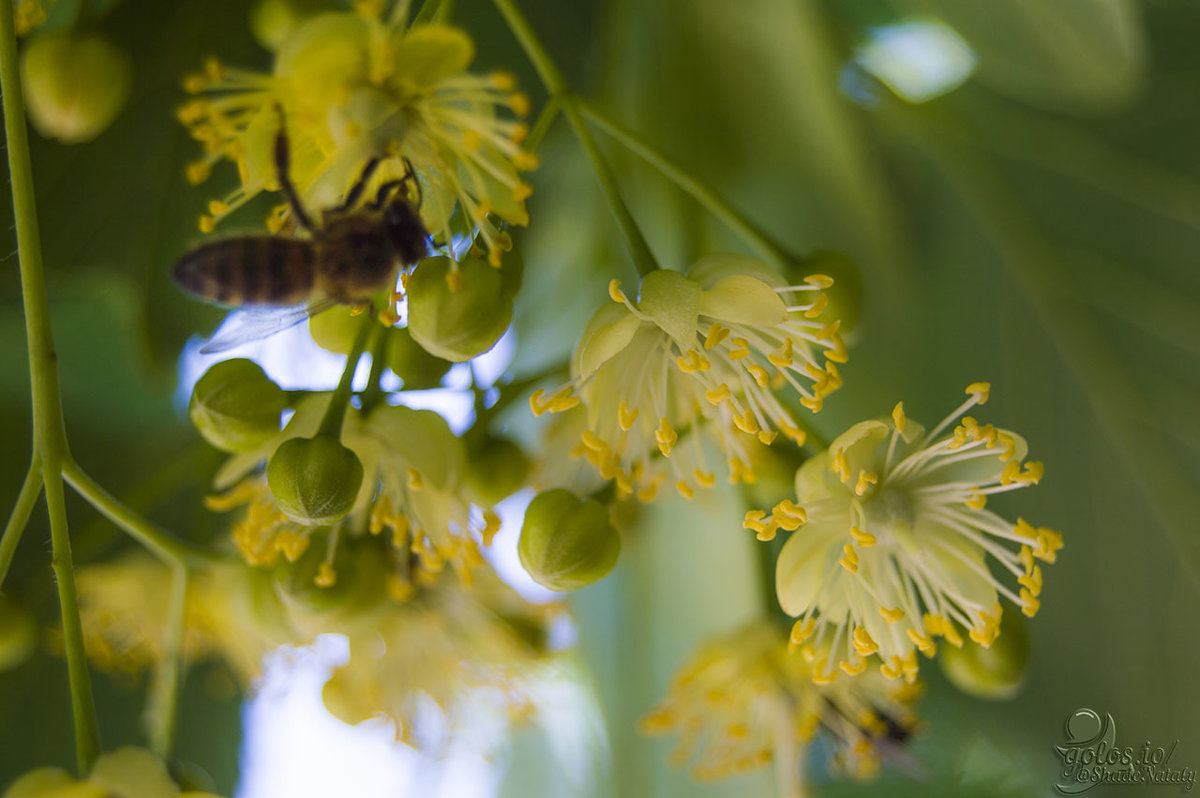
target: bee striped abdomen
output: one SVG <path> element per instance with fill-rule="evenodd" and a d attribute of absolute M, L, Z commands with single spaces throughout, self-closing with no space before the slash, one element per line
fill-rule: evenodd
<path fill-rule="evenodd" d="M 314 250 L 313 241 L 271 236 L 246 236 L 215 241 L 201 246 L 180 258 L 172 271 L 176 282 L 184 289 L 204 299 L 227 306 L 257 305 L 291 305 L 305 302 L 313 292 Z"/>

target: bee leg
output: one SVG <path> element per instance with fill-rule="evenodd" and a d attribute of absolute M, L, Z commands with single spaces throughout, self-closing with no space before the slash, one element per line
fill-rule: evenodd
<path fill-rule="evenodd" d="M 345 213 L 356 205 L 361 197 L 370 179 L 381 161 L 378 157 L 373 157 L 367 163 L 358 179 L 349 190 L 343 202 L 331 210 L 332 213 Z"/>
<path fill-rule="evenodd" d="M 300 201 L 298 194 L 290 178 L 290 159 L 289 146 L 286 129 L 286 122 L 282 106 L 277 104 L 275 108 L 279 118 L 279 127 L 275 139 L 274 156 L 278 180 L 292 211 L 294 217 L 300 226 L 311 232 L 314 228 L 312 220 Z"/>
<path fill-rule="evenodd" d="M 387 181 L 379 186 L 375 199 L 367 205 L 373 211 L 380 211 L 388 201 L 394 190 L 404 185 L 405 179 Z"/>
<path fill-rule="evenodd" d="M 406 166 L 406 174 L 401 178 L 402 182 L 412 181 L 416 189 L 417 195 L 417 200 L 415 206 L 419 211 L 423 201 L 423 194 L 421 185 L 416 175 L 411 162 L 407 157 L 403 159 Z"/>

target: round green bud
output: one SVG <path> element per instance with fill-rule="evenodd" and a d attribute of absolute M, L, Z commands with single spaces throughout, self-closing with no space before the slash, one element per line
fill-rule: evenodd
<path fill-rule="evenodd" d="M 26 607 L 8 596 L 0 594 L 0 672 L 12 670 L 25 663 L 32 655 L 36 649 L 38 637 L 38 625 L 32 612 Z"/>
<path fill-rule="evenodd" d="M 349 306 L 338 305 L 309 318 L 309 332 L 312 339 L 322 348 L 335 354 L 348 355 L 353 347 L 357 334 L 363 324 L 361 316 L 353 315 Z"/>
<path fill-rule="evenodd" d="M 610 522 L 608 508 L 594 499 L 579 500 L 569 489 L 555 489 L 538 494 L 527 508 L 518 546 L 519 557 L 524 568 L 536 582 L 554 591 L 568 591 L 584 587 L 599 580 L 609 573 L 617 561 L 621 546 L 620 536 Z"/>
<path fill-rule="evenodd" d="M 799 281 L 809 274 L 823 274 L 833 278 L 834 284 L 823 292 L 828 296 L 829 304 L 822 317 L 830 320 L 837 319 L 841 321 L 840 331 L 844 338 L 853 340 L 858 328 L 862 303 L 863 286 L 861 271 L 855 261 L 844 253 L 830 250 L 817 250 L 802 260 L 798 266 L 789 270 L 789 276 Z"/>
<path fill-rule="evenodd" d="M 109 127 L 127 101 L 132 86 L 132 64 L 127 54 L 105 37 L 95 32 L 69 31 L 48 31 L 37 34 L 27 45 L 22 57 L 22 80 L 30 122 L 43 135 L 70 144 L 88 141 L 95 138 Z"/>
<path fill-rule="evenodd" d="M 250 29 L 257 41 L 265 48 L 272 51 L 277 50 L 303 22 L 321 12 L 330 10 L 330 4 L 324 0 L 258 0 L 251 8 L 249 18 Z"/>
<path fill-rule="evenodd" d="M 352 508 L 363 482 L 363 468 L 358 456 L 333 436 L 319 435 L 313 438 L 292 438 L 283 442 L 270 458 L 266 471 L 268 485 L 277 505 L 290 519 L 307 526 L 331 525 L 345 518 Z"/>
<path fill-rule="evenodd" d="M 405 390 L 421 390 L 439 387 L 442 378 L 452 365 L 449 361 L 432 355 L 414 340 L 407 328 L 393 327 L 386 332 L 389 337 L 387 345 L 387 364 L 391 371 L 402 380 Z"/>
<path fill-rule="evenodd" d="M 424 259 L 409 278 L 407 286 L 409 319 L 408 328 L 413 338 L 430 353 L 452 362 L 464 362 L 491 349 L 507 329 L 512 317 L 513 306 L 511 294 L 503 288 L 500 271 L 477 259 L 467 259 L 459 264 L 457 275 L 451 270 L 451 260 L 442 256 Z"/>
<path fill-rule="evenodd" d="M 196 382 L 189 405 L 189 415 L 193 424 L 207 441 L 222 451 L 237 453 L 253 451 L 279 433 L 281 416 L 287 405 L 286 393 L 267 377 L 259 365 L 250 360 L 238 358 L 216 363 Z"/>
<path fill-rule="evenodd" d="M 946 645 L 940 647 L 939 663 L 947 679 L 960 690 L 977 698 L 989 700 L 1004 700 L 1014 697 L 1022 686 L 1030 657 L 1030 642 L 1023 618 L 1016 611 L 1006 611 L 1002 617 L 999 634 L 990 647 L 986 648 L 968 640 L 961 649 Z"/>
<path fill-rule="evenodd" d="M 531 462 L 520 446 L 506 438 L 495 438 L 489 437 L 477 448 L 469 451 L 466 483 L 480 504 L 488 506 L 495 505 L 523 487 L 532 467 Z"/>

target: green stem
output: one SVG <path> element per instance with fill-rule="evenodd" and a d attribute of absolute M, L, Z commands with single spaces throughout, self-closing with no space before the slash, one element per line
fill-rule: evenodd
<path fill-rule="evenodd" d="M 660 268 L 643 235 L 622 197 L 614 174 L 584 120 L 579 102 L 563 75 L 526 19 L 513 0 L 492 0 L 530 60 L 552 99 L 557 101 L 590 161 L 613 213 L 622 230 L 636 267 L 642 276 Z"/>
<path fill-rule="evenodd" d="M 71 459 L 61 464 L 61 474 L 76 492 L 96 509 L 160 559 L 173 566 L 188 564 L 200 566 L 211 563 L 217 555 L 174 538 L 125 505 L 107 491 L 88 475 Z"/>
<path fill-rule="evenodd" d="M 51 532 L 53 566 L 58 588 L 76 742 L 77 765 L 81 774 L 89 771 L 99 751 L 99 734 L 79 615 L 60 465 L 70 458 L 63 419 L 57 367 L 43 273 L 43 264 L 16 42 L 12 0 L 0 0 L 0 91 L 2 99 L 26 327 L 33 414 L 34 455 L 40 459 Z"/>
<path fill-rule="evenodd" d="M 90 771 L 99 753 L 99 730 L 83 638 L 66 514 L 62 472 L 58 465 L 47 462 L 43 468 L 44 485 L 51 532 L 52 550 L 52 567 L 55 574 L 62 618 L 64 648 L 66 657 L 76 744 L 77 767 L 82 776 Z M 0 9 L 0 13 L 12 13 L 8 11 Z"/>
<path fill-rule="evenodd" d="M 415 27 L 420 24 L 426 24 L 434 21 L 438 16 L 439 12 L 444 0 L 425 0 L 421 7 L 413 19 L 410 28 Z"/>
<path fill-rule="evenodd" d="M 0 541 L 0 588 L 2 588 L 15 553 L 34 507 L 41 493 L 43 484 L 40 460 L 35 453 L 29 471 L 20 491 L 18 498 Z"/>
<path fill-rule="evenodd" d="M 179 697 L 182 684 L 183 660 L 183 640 L 188 582 L 188 570 L 182 566 L 175 566 L 172 570 L 172 589 L 168 615 L 168 624 L 164 640 L 164 657 L 157 673 L 148 714 L 150 743 L 151 751 L 162 760 L 166 760 L 172 752 L 177 724 Z"/>
<path fill-rule="evenodd" d="M 665 177 L 698 202 L 742 239 L 745 244 L 774 266 L 780 268 L 796 260 L 786 249 L 742 214 L 727 203 L 711 189 L 699 182 L 686 171 L 657 150 L 638 134 L 617 122 L 592 103 L 580 99 L 579 106 L 584 115 L 615 140 L 656 169 Z"/>
<path fill-rule="evenodd" d="M 558 98 L 551 96 L 541 109 L 528 137 L 523 144 L 523 149 L 531 153 L 535 152 L 540 146 L 542 141 L 560 112 L 560 106 Z"/>
<path fill-rule="evenodd" d="M 448 24 L 451 20 L 453 15 L 455 4 L 454 0 L 442 0 L 436 11 L 434 18 L 435 23 Z"/>
<path fill-rule="evenodd" d="M 371 353 L 372 358 L 371 369 L 366 388 L 360 395 L 361 409 L 364 417 L 384 399 L 384 393 L 381 383 L 386 364 L 388 346 L 391 339 L 385 328 L 376 336 Z"/>
<path fill-rule="evenodd" d="M 343 373 L 322 419 L 318 434 L 339 438 L 348 405 L 352 392 L 352 384 L 357 365 L 366 346 L 368 337 L 377 326 L 372 312 L 368 310 L 365 314 L 348 356 Z"/>

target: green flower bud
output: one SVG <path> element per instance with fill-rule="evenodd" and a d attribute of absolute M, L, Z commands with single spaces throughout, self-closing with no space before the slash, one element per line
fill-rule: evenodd
<path fill-rule="evenodd" d="M 415 341 L 407 328 L 394 327 L 388 329 L 387 365 L 403 382 L 404 390 L 420 390 L 438 387 L 442 378 L 450 368 L 452 364 L 448 361 L 431 354 Z"/>
<path fill-rule="evenodd" d="M 314 615 L 328 616 L 331 612 L 342 613 L 349 621 L 386 599 L 385 587 L 390 559 L 381 538 L 350 539 L 344 538 L 338 545 L 333 561 L 328 563 L 326 541 L 314 542 L 296 562 L 283 562 L 273 571 L 276 589 L 282 602 L 291 609 L 291 618 L 298 621 Z"/>
<path fill-rule="evenodd" d="M 414 339 L 431 354 L 453 362 L 464 362 L 491 349 L 507 329 L 512 317 L 512 296 L 503 288 L 500 271 L 477 259 L 468 259 L 460 263 L 457 276 L 451 272 L 451 261 L 443 256 L 424 259 L 410 277 L 407 285 L 409 321 L 408 328 Z"/>
<path fill-rule="evenodd" d="M 303 22 L 323 11 L 330 10 L 330 4 L 322 0 L 258 0 L 251 9 L 249 18 L 250 28 L 256 40 L 265 48 L 272 51 L 277 50 Z"/>
<path fill-rule="evenodd" d="M 1023 618 L 1017 612 L 1005 612 L 1002 616 L 999 635 L 988 648 L 966 641 L 961 649 L 946 645 L 940 647 L 939 663 L 947 679 L 959 689 L 977 698 L 989 700 L 1004 700 L 1014 697 L 1022 686 L 1030 656 L 1030 642 Z"/>
<path fill-rule="evenodd" d="M 43 135 L 69 144 L 85 142 L 95 138 L 108 128 L 127 101 L 132 83 L 132 66 L 128 54 L 98 33 L 53 31 L 40 33 L 29 42 L 22 56 L 22 79 L 29 118 L 36 129 Z"/>
<path fill-rule="evenodd" d="M 12 670 L 25 663 L 32 655 L 37 645 L 38 635 L 38 627 L 35 617 L 29 609 L 6 595 L 0 594 L 0 672 Z"/>
<path fill-rule="evenodd" d="M 292 438 L 283 442 L 270 458 L 266 472 L 268 485 L 277 505 L 290 519 L 307 526 L 319 526 L 333 524 L 345 518 L 352 508 L 363 482 L 363 467 L 357 455 L 332 436 L 318 435 L 313 438 Z"/>
<path fill-rule="evenodd" d="M 356 336 L 362 325 L 361 316 L 351 315 L 351 307 L 338 305 L 309 318 L 309 333 L 315 343 L 322 348 L 335 354 L 348 355 L 352 349 Z"/>
<path fill-rule="evenodd" d="M 570 490 L 556 489 L 538 494 L 527 509 L 518 547 L 520 561 L 525 569 L 536 582 L 554 591 L 568 591 L 584 587 L 601 579 L 615 566 L 621 547 L 620 536 L 610 522 L 608 508 L 594 499 L 579 500 Z"/>
<path fill-rule="evenodd" d="M 505 438 L 493 438 L 489 437 L 477 448 L 469 451 L 466 483 L 480 504 L 491 507 L 511 495 L 523 486 L 531 470 L 531 462 L 522 449 L 514 442 Z"/>
<path fill-rule="evenodd" d="M 194 425 L 204 438 L 216 448 L 233 453 L 251 452 L 279 433 L 281 415 L 287 404 L 286 393 L 270 380 L 256 363 L 246 359 L 231 359 L 214 364 L 195 384 L 189 406 L 189 415 Z"/>
<path fill-rule="evenodd" d="M 802 261 L 798 268 L 789 269 L 789 277 L 800 279 L 809 274 L 826 274 L 834 280 L 834 284 L 823 292 L 829 297 L 829 305 L 824 317 L 841 320 L 840 331 L 844 338 L 853 341 L 858 329 L 862 299 L 863 288 L 861 272 L 856 262 L 844 253 L 828 250 L 817 250 Z"/>

